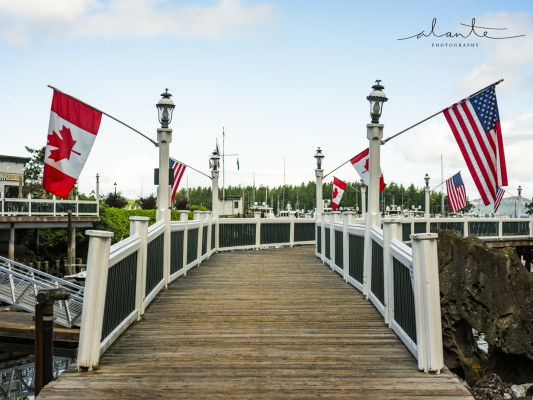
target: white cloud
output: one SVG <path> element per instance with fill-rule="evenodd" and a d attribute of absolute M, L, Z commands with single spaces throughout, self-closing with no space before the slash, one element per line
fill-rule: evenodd
<path fill-rule="evenodd" d="M 474 92 L 500 78 L 506 79 L 506 84 L 500 90 L 514 90 L 526 87 L 533 88 L 531 74 L 529 69 L 533 63 L 533 42 L 531 38 L 533 34 L 533 18 L 531 14 L 526 12 L 516 13 L 500 12 L 485 14 L 476 19 L 476 26 L 506 29 L 502 30 L 488 30 L 488 35 L 495 37 L 508 37 L 526 35 L 522 37 L 505 39 L 491 39 L 479 38 L 480 49 L 487 55 L 485 61 L 479 65 L 465 76 L 461 85 L 465 92 Z M 480 35 L 484 32 L 479 30 Z"/>
<path fill-rule="evenodd" d="M 76 37 L 101 37 L 108 38 L 149 37 L 165 34 L 190 37 L 217 38 L 275 19 L 277 9 L 270 3 L 247 4 L 245 0 L 219 0 L 211 5 L 188 5 L 178 6 L 171 0 L 56 0 L 52 2 L 44 2 L 37 0 L 14 1 L 10 0 L 0 0 L 0 38 L 13 46 L 22 46 L 38 38 L 47 37 L 58 37 L 69 39 Z"/>

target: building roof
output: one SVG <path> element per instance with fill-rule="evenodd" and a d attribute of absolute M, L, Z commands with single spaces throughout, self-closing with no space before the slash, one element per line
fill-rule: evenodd
<path fill-rule="evenodd" d="M 8 162 L 24 164 L 29 163 L 31 160 L 31 158 L 27 157 L 18 157 L 14 156 L 0 155 L 0 162 Z"/>

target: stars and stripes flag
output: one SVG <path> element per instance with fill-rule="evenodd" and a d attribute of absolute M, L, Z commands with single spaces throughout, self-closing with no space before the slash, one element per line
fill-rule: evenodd
<path fill-rule="evenodd" d="M 174 159 L 170 158 L 169 159 L 169 168 L 171 168 L 172 169 L 174 173 L 174 177 L 173 184 L 171 188 L 171 203 L 172 203 L 179 185 L 186 168 L 186 165 Z"/>
<path fill-rule="evenodd" d="M 369 181 L 369 150 L 368 148 L 363 151 L 357 155 L 353 157 L 350 161 L 355 169 L 368 187 Z M 380 192 L 382 192 L 386 184 L 385 185 L 383 175 L 381 172 L 380 179 Z"/>
<path fill-rule="evenodd" d="M 50 120 L 44 159 L 43 182 L 43 189 L 62 198 L 66 198 L 75 184 L 84 166 L 96 137 L 100 126 L 102 113 L 87 105 L 61 92 L 54 90 L 51 108 Z"/>
<path fill-rule="evenodd" d="M 466 192 L 465 187 L 459 171 L 457 174 L 447 180 L 446 183 L 447 194 L 451 211 L 455 212 L 465 207 L 467 203 L 466 196 Z"/>
<path fill-rule="evenodd" d="M 507 186 L 507 174 L 499 115 L 494 85 L 488 89 L 483 90 L 444 110 L 444 114 L 459 146 L 468 168 L 485 205 L 495 201 L 498 187 Z"/>
<path fill-rule="evenodd" d="M 341 200 L 347 184 L 341 180 L 335 177 L 334 178 L 333 184 L 332 199 L 332 211 L 336 211 Z"/>
<path fill-rule="evenodd" d="M 505 190 L 499 187 L 497 189 L 496 198 L 494 202 L 494 213 L 496 213 L 500 205 L 502 200 L 505 193 Z"/>

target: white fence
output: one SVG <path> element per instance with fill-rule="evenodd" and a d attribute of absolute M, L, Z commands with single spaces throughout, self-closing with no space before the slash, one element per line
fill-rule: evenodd
<path fill-rule="evenodd" d="M 384 320 L 395 332 L 418 361 L 419 370 L 440 372 L 444 365 L 442 345 L 436 234 L 424 233 L 411 235 L 412 249 L 402 242 L 402 223 L 398 220 L 383 220 L 383 229 L 373 225 L 366 237 L 364 221 L 355 219 L 353 215 L 344 212 L 342 219 L 340 213 L 322 214 L 322 219 L 316 222 L 316 255 L 366 296 L 383 316 Z"/>
<path fill-rule="evenodd" d="M 95 200 L 79 200 L 77 196 L 75 200 L 69 200 L 57 199 L 55 195 L 50 199 L 32 199 L 30 194 L 27 198 L 7 198 L 0 196 L 0 216 L 62 216 L 67 215 L 70 209 L 73 216 L 99 216 L 99 203 Z"/>

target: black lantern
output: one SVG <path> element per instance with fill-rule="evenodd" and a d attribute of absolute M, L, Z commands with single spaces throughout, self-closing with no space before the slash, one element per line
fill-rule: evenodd
<path fill-rule="evenodd" d="M 429 182 L 430 178 L 428 174 L 426 172 L 424 179 L 425 180 L 426 188 L 430 187 L 429 186 Z"/>
<path fill-rule="evenodd" d="M 212 156 L 211 154 L 210 161 L 211 167 L 213 171 L 217 171 L 218 167 L 218 162 L 219 164 L 220 157 L 217 152 L 218 151 L 213 151 Z"/>
<path fill-rule="evenodd" d="M 168 93 L 168 89 L 165 89 L 165 93 L 160 94 L 162 97 L 156 105 L 158 112 L 158 117 L 162 128 L 168 128 L 169 125 L 172 119 L 172 114 L 175 107 L 174 103 L 170 98 L 172 95 Z"/>
<path fill-rule="evenodd" d="M 321 169 L 322 165 L 322 159 L 325 157 L 320 147 L 319 146 L 314 157 L 316 158 L 317 164 L 317 169 Z"/>
<path fill-rule="evenodd" d="M 384 87 L 380 83 L 381 80 L 376 80 L 376 84 L 372 86 L 373 90 L 367 98 L 370 103 L 370 112 L 371 118 L 372 123 L 379 123 L 379 119 L 382 113 L 383 103 L 387 101 L 388 99 L 383 91 Z"/>

